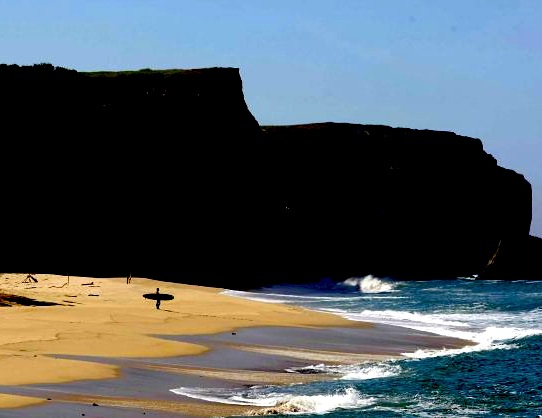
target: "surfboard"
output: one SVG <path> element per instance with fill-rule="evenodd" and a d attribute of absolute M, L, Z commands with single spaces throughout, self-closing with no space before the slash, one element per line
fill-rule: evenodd
<path fill-rule="evenodd" d="M 170 300 L 174 299 L 174 296 L 170 294 L 164 293 L 146 293 L 148 294 L 143 294 L 143 297 L 147 299 L 158 300 Z"/>

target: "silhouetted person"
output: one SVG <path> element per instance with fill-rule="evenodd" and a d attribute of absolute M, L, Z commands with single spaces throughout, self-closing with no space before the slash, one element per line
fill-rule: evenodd
<path fill-rule="evenodd" d="M 129 275 L 127 277 L 126 282 L 127 284 L 131 283 L 131 279 L 132 277 L 130 272 Z"/>
<path fill-rule="evenodd" d="M 157 295 L 156 308 L 156 309 L 160 309 L 160 305 L 161 301 L 160 302 L 159 296 L 158 297 Z M 158 289 L 157 287 L 156 294 L 159 295 L 159 287 Z"/>

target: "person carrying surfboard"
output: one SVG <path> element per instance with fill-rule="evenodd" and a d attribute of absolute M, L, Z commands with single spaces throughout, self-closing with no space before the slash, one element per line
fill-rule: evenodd
<path fill-rule="evenodd" d="M 164 300 L 173 300 L 174 296 L 170 294 L 166 293 L 160 293 L 160 289 L 156 287 L 156 292 L 143 294 L 144 298 L 156 301 L 156 309 L 160 309 L 161 301 Z"/>

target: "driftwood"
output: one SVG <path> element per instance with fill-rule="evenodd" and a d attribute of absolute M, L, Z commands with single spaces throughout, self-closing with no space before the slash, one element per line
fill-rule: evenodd
<path fill-rule="evenodd" d="M 52 285 L 54 286 L 48 286 L 51 288 L 61 288 L 65 287 L 68 283 L 65 283 L 61 286 L 56 286 Z"/>
<path fill-rule="evenodd" d="M 38 281 L 37 279 L 30 274 L 29 273 L 23 281 L 23 283 L 37 283 Z"/>

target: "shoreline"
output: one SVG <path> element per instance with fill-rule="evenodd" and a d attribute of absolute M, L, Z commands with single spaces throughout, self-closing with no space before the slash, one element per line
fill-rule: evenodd
<path fill-rule="evenodd" d="M 287 367 L 302 367 L 317 363 L 344 364 L 391 359 L 415 348 L 459 348 L 471 342 L 401 328 L 348 320 L 337 315 L 286 305 L 265 303 L 221 294 L 221 289 L 135 278 L 128 284 L 125 278 L 103 278 L 69 277 L 43 274 L 33 275 L 38 282 L 25 283 L 26 274 L 0 274 L 0 292 L 55 304 L 50 306 L 2 306 L 0 310 L 5 329 L 0 338 L 0 408 L 1 412 L 17 411 L 19 416 L 39 416 L 39 411 L 100 406 L 108 409 L 109 417 L 120 417 L 128 410 L 158 414 L 167 412 L 179 416 L 241 415 L 254 407 L 243 405 L 230 405 L 200 401 L 173 394 L 168 390 L 184 384 L 223 385 L 285 384 L 332 379 L 328 376 L 284 372 Z M 155 291 L 158 286 L 161 293 L 172 293 L 176 298 L 162 303 L 161 309 L 156 309 L 153 302 L 143 298 L 142 294 Z M 133 394 L 142 382 L 155 382 L 156 392 Z"/>

